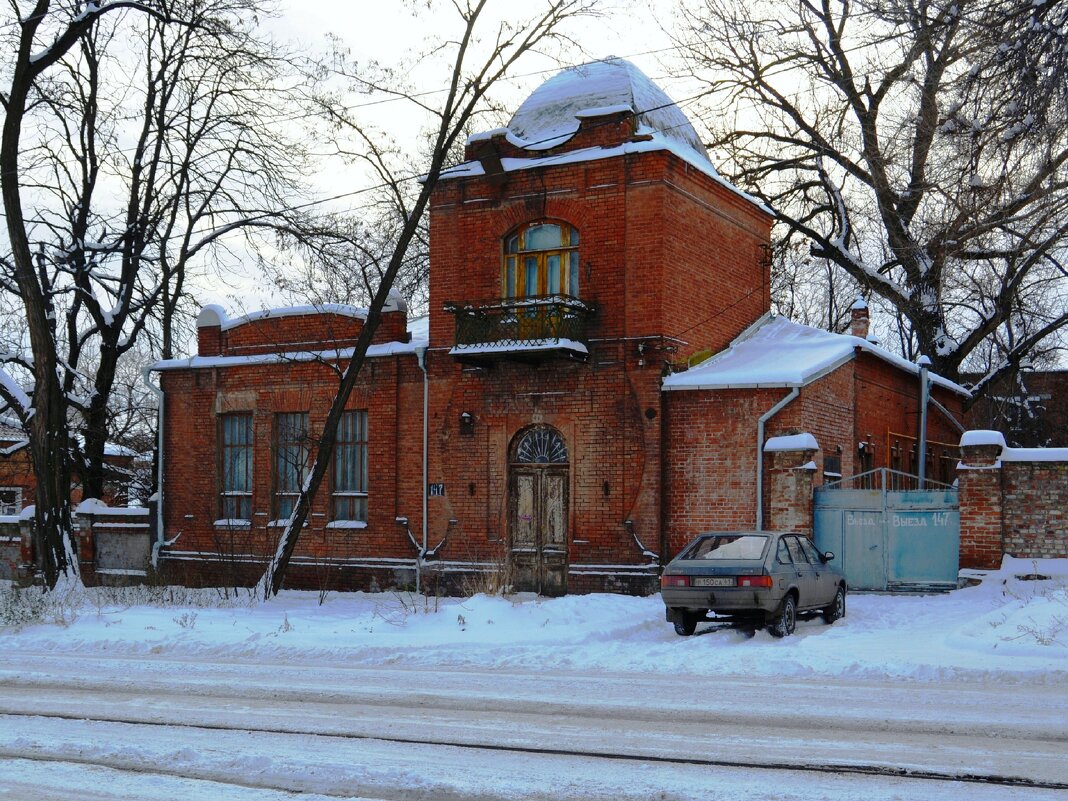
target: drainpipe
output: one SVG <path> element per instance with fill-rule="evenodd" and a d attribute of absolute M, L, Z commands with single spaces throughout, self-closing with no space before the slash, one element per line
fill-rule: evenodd
<path fill-rule="evenodd" d="M 151 367 L 142 368 L 142 381 L 157 398 L 158 407 L 157 426 L 157 489 L 156 494 L 157 534 L 156 541 L 153 545 L 151 555 L 151 563 L 154 569 L 157 565 L 159 553 L 164 544 L 163 510 L 164 430 L 164 394 L 160 386 L 152 383 L 150 379 Z"/>
<path fill-rule="evenodd" d="M 763 466 L 764 462 L 763 451 L 765 432 L 765 424 L 769 420 L 783 408 L 799 396 L 800 388 L 796 386 L 791 388 L 790 393 L 780 400 L 759 418 L 757 430 L 757 461 L 756 484 L 756 531 L 763 531 Z"/>
<path fill-rule="evenodd" d="M 421 549 L 418 554 L 416 566 L 417 591 L 421 591 L 421 569 L 423 560 L 428 548 L 428 503 L 427 499 L 428 487 L 428 416 L 429 378 L 426 363 L 427 346 L 415 349 L 418 367 L 423 373 L 423 409 L 422 432 L 422 484 Z"/>
<path fill-rule="evenodd" d="M 929 379 L 928 370 L 931 360 L 923 354 L 918 360 L 920 385 L 920 406 L 918 440 L 918 451 L 919 469 L 918 474 L 920 491 L 925 489 L 926 465 L 927 430 L 929 387 Z"/>

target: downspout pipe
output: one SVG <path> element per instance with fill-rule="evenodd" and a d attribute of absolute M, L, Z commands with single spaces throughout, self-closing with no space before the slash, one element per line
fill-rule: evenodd
<path fill-rule="evenodd" d="M 774 405 L 759 418 L 757 428 L 757 458 L 756 481 L 756 531 L 763 531 L 763 514 L 764 510 L 763 497 L 763 481 L 765 426 L 768 421 L 787 405 L 799 396 L 801 387 L 793 386 L 789 393 Z"/>
<path fill-rule="evenodd" d="M 932 361 L 924 355 L 918 359 L 920 388 L 919 428 L 917 440 L 919 466 L 918 467 L 919 490 L 925 489 L 926 477 L 927 426 L 928 416 L 928 405 L 930 386 L 928 368 Z"/>
<path fill-rule="evenodd" d="M 142 378 L 143 382 L 157 398 L 157 449 L 156 530 L 156 541 L 153 545 L 151 555 L 151 565 L 157 568 L 159 553 L 165 542 L 163 520 L 164 486 L 163 478 L 164 472 L 164 394 L 161 387 L 151 381 L 152 368 L 150 366 L 142 368 Z"/>
<path fill-rule="evenodd" d="M 424 558 L 428 550 L 428 503 L 427 499 L 428 487 L 428 431 L 429 377 L 426 362 L 427 347 L 415 348 L 417 364 L 423 375 L 422 440 L 421 535 L 421 548 L 417 557 L 416 568 L 416 591 L 422 591 L 421 570 Z"/>

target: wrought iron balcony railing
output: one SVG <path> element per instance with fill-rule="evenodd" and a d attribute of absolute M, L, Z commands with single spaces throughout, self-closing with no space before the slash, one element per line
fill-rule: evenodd
<path fill-rule="evenodd" d="M 446 302 L 444 308 L 456 316 L 456 332 L 454 352 L 459 356 L 462 352 L 507 353 L 518 351 L 564 349 L 585 353 L 588 342 L 588 322 L 594 311 L 593 307 L 573 297 L 562 295 L 479 301 Z"/>

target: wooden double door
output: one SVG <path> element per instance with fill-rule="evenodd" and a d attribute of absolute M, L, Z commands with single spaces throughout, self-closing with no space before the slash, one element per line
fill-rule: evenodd
<path fill-rule="evenodd" d="M 566 595 L 568 566 L 568 495 L 569 473 L 567 467 L 524 465 L 512 467 L 510 482 L 510 564 L 513 575 L 513 585 L 516 591 L 530 591 L 549 596 Z"/>

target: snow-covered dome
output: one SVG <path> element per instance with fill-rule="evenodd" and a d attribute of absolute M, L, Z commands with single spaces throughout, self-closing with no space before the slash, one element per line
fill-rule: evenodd
<path fill-rule="evenodd" d="M 705 148 L 689 120 L 660 87 L 633 64 L 621 58 L 608 58 L 564 70 L 547 80 L 530 95 L 513 116 L 507 127 L 511 137 L 528 150 L 547 149 L 561 145 L 578 131 L 580 118 L 619 111 L 637 112 L 639 126 L 638 133 L 650 133 L 662 136 L 689 151 L 701 162 L 711 167 Z"/>

